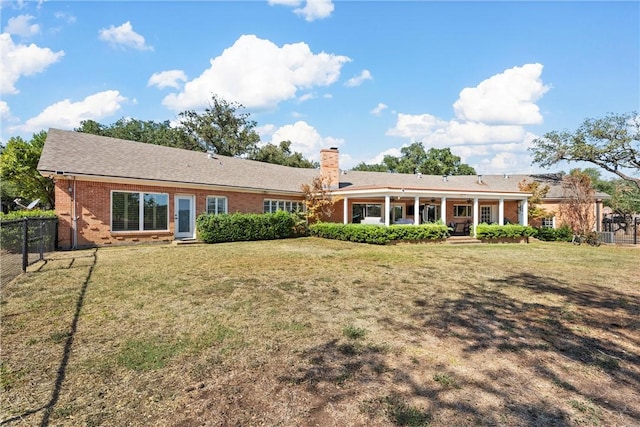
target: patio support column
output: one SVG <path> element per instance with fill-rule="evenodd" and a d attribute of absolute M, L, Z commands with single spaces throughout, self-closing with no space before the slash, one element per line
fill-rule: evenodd
<path fill-rule="evenodd" d="M 414 201 L 414 225 L 418 225 L 420 224 L 419 205 L 419 196 L 415 196 Z"/>
<path fill-rule="evenodd" d="M 477 232 L 477 228 L 479 221 L 479 200 L 476 196 L 473 200 L 473 237 L 476 237 Z"/>
<path fill-rule="evenodd" d="M 521 225 L 527 226 L 528 224 L 528 200 L 526 197 L 524 200 L 523 198 L 521 205 L 522 211 L 521 216 Z"/>
<path fill-rule="evenodd" d="M 348 199 L 346 196 L 343 200 L 343 224 L 348 224 Z"/>
<path fill-rule="evenodd" d="M 385 226 L 387 226 L 387 228 L 390 224 L 390 197 L 389 195 L 385 195 L 385 212 L 384 210 Z"/>
<path fill-rule="evenodd" d="M 446 197 L 442 197 L 441 200 L 441 219 L 444 225 L 445 224 L 446 225 L 447 224 L 446 211 L 447 199 Z"/>
<path fill-rule="evenodd" d="M 498 219 L 498 224 L 500 225 L 504 225 L 504 198 L 500 198 L 499 200 Z"/>

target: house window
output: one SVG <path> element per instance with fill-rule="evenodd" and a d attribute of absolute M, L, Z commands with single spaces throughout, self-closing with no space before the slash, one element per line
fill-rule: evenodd
<path fill-rule="evenodd" d="M 454 205 L 453 208 L 454 208 L 454 212 L 453 216 L 456 217 L 471 217 L 472 208 L 471 205 Z"/>
<path fill-rule="evenodd" d="M 126 192 L 112 191 L 111 209 L 111 231 L 143 231 L 168 230 L 168 194 L 158 193 Z"/>
<path fill-rule="evenodd" d="M 274 213 L 279 210 L 291 212 L 302 211 L 304 210 L 304 205 L 301 201 L 281 200 L 264 199 L 263 206 L 263 213 Z"/>
<path fill-rule="evenodd" d="M 227 203 L 227 198 L 219 196 L 207 196 L 206 203 L 206 210 L 207 214 L 225 214 L 228 212 Z"/>
<path fill-rule="evenodd" d="M 541 228 L 549 228 L 554 229 L 555 227 L 555 216 L 551 216 L 543 218 L 542 217 L 541 224 Z"/>
<path fill-rule="evenodd" d="M 383 217 L 383 210 L 381 204 L 368 204 L 352 203 L 352 223 L 359 223 L 366 217 Z"/>

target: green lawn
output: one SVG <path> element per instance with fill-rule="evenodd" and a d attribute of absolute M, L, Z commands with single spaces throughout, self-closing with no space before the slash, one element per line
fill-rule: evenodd
<path fill-rule="evenodd" d="M 2 285 L 1 316 L 2 337 L 0 423 L 14 425 L 122 426 L 127 425 L 197 426 L 201 425 L 282 426 L 505 425 L 581 425 L 628 426 L 640 423 L 640 249 L 605 246 L 597 248 L 560 243 L 481 245 L 412 244 L 376 246 L 308 238 L 292 240 L 205 245 L 121 247 L 57 253 L 13 282 Z"/>

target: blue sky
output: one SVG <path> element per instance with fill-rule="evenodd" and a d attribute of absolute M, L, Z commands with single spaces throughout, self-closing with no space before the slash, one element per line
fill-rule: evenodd
<path fill-rule="evenodd" d="M 293 149 L 317 161 L 320 149 L 337 145 L 341 153 L 341 166 L 346 169 L 360 162 L 378 162 L 385 153 L 398 155 L 401 147 L 420 140 L 427 147 L 448 147 L 480 173 L 522 173 L 539 171 L 532 163 L 527 149 L 532 139 L 552 130 L 575 129 L 586 118 L 640 110 L 640 2 L 482 2 L 275 0 L 268 1 L 46 2 L 1 2 L 0 138 L 4 144 L 12 135 L 30 138 L 33 133 L 50 128 L 72 129 L 88 118 L 108 125 L 123 117 L 157 121 L 172 120 L 183 110 L 202 110 L 214 92 L 229 101 L 242 103 L 255 121 L 263 143 L 291 140 Z"/>

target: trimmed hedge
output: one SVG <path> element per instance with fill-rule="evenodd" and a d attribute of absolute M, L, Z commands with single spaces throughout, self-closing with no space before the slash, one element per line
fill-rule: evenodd
<path fill-rule="evenodd" d="M 0 221 L 5 221 L 36 217 L 41 218 L 55 218 L 57 217 L 54 210 L 25 210 L 13 211 L 6 214 L 0 211 Z"/>
<path fill-rule="evenodd" d="M 320 222 L 309 226 L 310 235 L 318 237 L 361 243 L 376 244 L 383 245 L 395 241 L 401 241 L 414 242 L 419 241 L 444 239 L 449 236 L 449 231 L 446 225 L 440 224 L 406 225 L 392 225 L 388 227 L 377 225 L 355 224 L 324 223 Z"/>
<path fill-rule="evenodd" d="M 476 237 L 481 240 L 486 239 L 502 239 L 506 238 L 508 239 L 512 238 L 517 239 L 526 237 L 535 236 L 537 231 L 533 227 L 514 224 L 500 225 L 490 225 L 482 223 L 478 225 L 476 229 Z"/>
<path fill-rule="evenodd" d="M 203 214 L 197 218 L 198 239 L 207 243 L 215 243 L 241 241 L 270 240 L 298 237 L 307 235 L 307 229 L 299 215 L 283 211 L 279 211 L 275 213 L 257 214 L 244 214 L 240 213 L 211 215 Z"/>
<path fill-rule="evenodd" d="M 536 236 L 539 240 L 548 241 L 572 241 L 573 233 L 570 227 L 564 226 L 556 229 L 550 228 L 536 228 L 537 232 Z"/>

